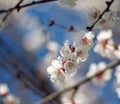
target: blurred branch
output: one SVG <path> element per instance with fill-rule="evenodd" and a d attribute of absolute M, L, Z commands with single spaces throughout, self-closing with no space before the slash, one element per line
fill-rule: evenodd
<path fill-rule="evenodd" d="M 37 1 L 33 1 L 30 3 L 21 5 L 21 2 L 22 4 L 24 0 L 20 0 L 14 7 L 4 10 L 6 9 L 3 10 L 0 10 L 0 14 L 6 13 L 2 20 L 0 24 L 0 27 L 2 27 L 3 22 L 5 22 L 10 14 L 15 10 L 17 10 L 18 13 L 22 8 L 24 8 L 38 4 L 50 2 L 54 1 L 58 1 L 56 0 L 45 0 Z"/>
<path fill-rule="evenodd" d="M 17 71 L 13 70 L 14 69 L 10 67 L 9 64 L 10 63 L 7 63 L 4 59 L 5 58 L 0 57 L 0 59 L 1 59 L 3 60 L 0 60 L 0 65 L 2 66 L 9 72 L 17 79 L 21 81 L 25 86 L 26 87 L 31 90 L 35 93 L 40 96 L 42 96 L 44 95 L 31 85 L 31 82 L 28 81 L 28 78 L 25 77 L 28 77 L 24 75 L 21 71 Z"/>
<path fill-rule="evenodd" d="M 79 87 L 93 79 L 95 77 L 99 75 L 104 72 L 110 68 L 112 68 L 118 65 L 119 63 L 120 65 L 120 58 L 119 60 L 117 59 L 108 64 L 106 68 L 103 70 L 91 76 L 90 77 L 86 76 L 79 80 L 78 82 L 71 86 L 61 90 L 55 92 L 42 99 L 38 104 L 44 104 L 56 98 L 62 94 L 73 89 L 76 89 L 79 85 Z"/>
<path fill-rule="evenodd" d="M 21 5 L 21 3 L 25 0 L 20 0 L 14 7 L 4 10 L 6 9 L 3 10 L 0 10 L 0 14 L 6 13 L 6 14 L 3 18 L 0 24 L 0 26 L 1 28 L 4 21 L 5 23 L 5 21 L 11 13 L 15 10 L 17 10 L 18 13 L 22 8 L 24 8 L 38 4 L 50 2 L 54 1 L 58 1 L 56 0 L 45 0 L 37 1 L 33 1 L 30 3 Z"/>
<path fill-rule="evenodd" d="M 87 26 L 86 28 L 88 31 L 92 31 L 92 30 L 94 27 L 103 16 L 105 13 L 109 11 L 112 4 L 115 0 L 110 0 L 112 1 L 106 1 L 106 3 L 107 7 L 105 9 L 100 15 L 97 19 L 91 26 Z"/>
<path fill-rule="evenodd" d="M 57 26 L 63 29 L 68 31 L 69 32 L 76 32 L 76 29 L 75 31 L 74 26 L 70 25 L 72 26 L 66 27 L 56 23 L 54 20 L 50 20 L 49 25 L 50 26 Z"/>
<path fill-rule="evenodd" d="M 32 91 L 36 94 L 41 97 L 44 97 L 46 95 L 44 94 L 43 93 L 40 89 L 36 88 L 38 87 L 35 82 L 36 81 L 34 81 L 27 75 L 23 72 L 21 71 L 23 70 L 16 70 L 16 68 L 10 66 L 12 65 L 8 62 L 7 61 L 6 59 L 5 61 L 5 57 L 4 59 L 3 54 L 0 58 L 0 65 L 4 67 L 7 71 L 11 73 L 11 75 L 22 82 L 24 86 Z M 51 101 L 52 104 L 60 104 L 55 102 L 59 101 L 58 100 L 57 98 L 57 101 Z M 42 84 L 44 84 L 43 82 Z"/>
<path fill-rule="evenodd" d="M 24 73 L 25 78 L 28 79 L 29 83 L 30 81 L 32 85 L 36 87 L 37 87 L 37 88 L 39 91 L 41 87 L 43 92 L 43 90 L 45 91 L 45 95 L 47 95 L 51 93 L 52 88 L 49 89 L 48 86 L 48 84 L 46 80 L 44 78 L 43 80 L 44 74 L 40 73 L 41 77 L 41 78 L 38 79 L 37 75 L 35 75 L 35 73 L 33 69 L 34 69 L 34 66 L 31 64 L 35 64 L 31 61 L 28 63 L 26 62 L 27 58 L 28 60 L 33 60 L 33 58 L 31 59 L 30 56 L 25 57 L 26 56 L 25 52 L 22 53 L 25 54 L 21 57 L 24 57 L 23 59 L 20 59 L 21 55 L 20 57 L 19 55 L 14 53 L 10 46 L 1 38 L 0 39 L 0 44 L 5 47 L 4 48 L 8 49 L 5 51 L 9 53 L 9 56 L 7 54 L 6 55 L 4 51 L 3 53 L 1 49 L 0 53 L 4 58 L 5 60 L 6 58 L 6 62 L 7 62 L 13 66 L 16 70 L 19 70 L 23 75 Z M 9 57 L 11 56 L 12 54 L 12 57 Z M 21 48 L 20 46 L 19 48 Z"/>
<path fill-rule="evenodd" d="M 43 79 L 44 75 L 45 74 L 40 73 L 41 77 L 41 78 L 38 79 L 37 75 L 32 76 L 31 74 L 33 74 L 30 69 L 32 68 L 33 69 L 35 68 L 31 66 L 30 68 L 28 65 L 29 64 L 24 64 L 26 65 L 22 64 L 25 63 L 26 60 L 25 59 L 22 61 L 19 57 L 19 55 L 15 54 L 8 44 L 1 38 L 0 39 L 0 45 L 1 49 L 0 52 L 1 58 L 0 58 L 1 60 L 0 61 L 1 65 L 5 67 L 5 70 L 8 70 L 11 74 L 12 75 L 21 81 L 25 86 L 26 87 L 28 88 L 38 95 L 43 97 L 51 93 L 53 89 L 54 88 L 48 87 L 48 83 L 47 83 L 46 79 Z M 59 101 L 60 103 L 59 99 L 57 99 L 51 102 L 53 104 L 58 104 Z M 3 48 L 6 48 L 4 53 Z M 7 51 L 8 53 L 10 55 L 7 55 Z M 29 60 L 31 60 L 30 58 L 29 56 Z M 9 56 L 13 55 L 12 56 L 12 57 Z"/>
<path fill-rule="evenodd" d="M 3 18 L 0 24 L 0 28 L 2 26 L 3 22 L 5 22 L 10 14 L 11 14 L 13 10 L 10 11 L 9 10 Z M 21 10 L 19 8 L 20 4 L 25 0 L 21 0 L 15 5 L 16 6 L 12 8 L 17 8 L 17 11 Z"/>
<path fill-rule="evenodd" d="M 22 3 L 20 1 L 19 4 L 16 6 L 8 9 L 0 10 L 0 14 L 6 13 L 12 11 L 16 10 L 19 11 L 24 8 L 35 5 L 49 2 L 56 1 L 58 0 L 42 0 L 40 1 L 32 1 L 31 3 L 20 5 L 18 5 Z"/>

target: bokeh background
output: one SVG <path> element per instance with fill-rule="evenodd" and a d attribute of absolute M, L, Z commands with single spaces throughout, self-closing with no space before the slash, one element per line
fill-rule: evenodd
<path fill-rule="evenodd" d="M 62 5 L 58 2 L 54 2 L 42 4 L 35 5 L 27 8 L 22 9 L 18 12 L 14 11 L 7 19 L 2 25 L 0 29 L 0 83 L 5 83 L 9 86 L 10 92 L 20 98 L 22 104 L 35 104 L 43 98 L 49 94 L 55 91 L 60 89 L 61 87 L 60 85 L 56 85 L 50 81 L 49 77 L 47 73 L 46 69 L 50 64 L 51 60 L 59 55 L 59 50 L 61 46 L 63 46 L 65 40 L 68 39 L 73 42 L 75 32 L 68 32 L 65 28 L 69 28 L 68 27 L 73 25 L 76 31 L 85 30 L 86 26 L 88 26 L 88 15 L 89 8 L 93 7 L 98 8 L 101 10 L 106 7 L 105 0 L 80 0 L 74 8 L 70 8 Z M 107 85 L 103 86 L 95 85 L 91 82 L 87 83 L 80 88 L 78 93 L 83 103 L 81 104 L 120 104 L 120 100 L 115 92 L 115 79 L 113 74 L 112 79 L 105 84 Z M 69 81 L 74 82 L 84 76 L 87 72 L 91 63 L 97 63 L 100 61 L 110 62 L 111 61 L 98 55 L 91 49 L 88 60 L 85 62 L 80 64 L 79 70 L 77 74 L 74 78 L 68 78 L 64 86 L 69 85 Z M 0 0 L 0 9 L 6 9 L 12 7 L 17 4 L 18 0 Z M 118 44 L 120 43 L 120 22 L 117 22 L 114 28 L 112 28 L 115 42 Z M 119 0 L 116 0 L 111 9 L 117 12 L 117 15 L 120 16 L 120 7 Z M 49 22 L 52 20 L 56 21 L 54 22 L 59 25 L 49 26 Z M 58 104 L 59 99 L 55 99 L 51 104 Z M 31 2 L 33 0 L 24 0 L 23 4 Z M 0 21 L 4 17 L 4 13 L 0 15 Z M 96 36 L 100 30 L 94 29 Z M 1 96 L 0 98 L 0 104 L 3 104 Z M 61 29 L 61 26 L 66 27 Z"/>

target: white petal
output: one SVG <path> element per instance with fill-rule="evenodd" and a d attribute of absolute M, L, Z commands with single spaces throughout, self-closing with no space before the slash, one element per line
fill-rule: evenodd
<path fill-rule="evenodd" d="M 0 84 L 0 95 L 3 95 L 9 92 L 8 86 L 5 84 Z"/>
<path fill-rule="evenodd" d="M 61 68 L 62 66 L 62 62 L 58 60 L 54 59 L 54 61 L 53 59 L 51 65 L 53 65 L 53 67 L 57 68 Z"/>
<path fill-rule="evenodd" d="M 55 73 L 55 68 L 53 66 L 49 66 L 47 69 L 47 71 L 50 75 L 51 74 Z"/>

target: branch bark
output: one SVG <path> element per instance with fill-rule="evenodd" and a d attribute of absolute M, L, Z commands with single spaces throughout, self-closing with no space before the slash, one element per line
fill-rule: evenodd
<path fill-rule="evenodd" d="M 119 63 L 120 65 L 120 59 L 117 59 L 108 64 L 106 68 L 103 70 L 89 77 L 86 76 L 79 80 L 78 82 L 71 86 L 61 90 L 55 92 L 51 94 L 44 98 L 39 102 L 36 104 L 44 104 L 50 101 L 51 101 L 59 96 L 64 93 L 73 89 L 74 89 L 79 86 L 79 87 L 83 85 L 91 80 L 98 75 L 104 72 L 110 68 L 112 68 L 118 65 Z"/>

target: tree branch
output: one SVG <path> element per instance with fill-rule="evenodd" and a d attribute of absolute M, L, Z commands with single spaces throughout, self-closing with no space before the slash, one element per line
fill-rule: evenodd
<path fill-rule="evenodd" d="M 10 14 L 12 13 L 12 11 L 8 11 L 4 17 L 3 18 L 0 24 L 0 27 L 2 27 L 3 22 L 5 22 Z M 19 8 L 20 4 L 25 0 L 21 0 L 13 7 L 18 9 L 16 10 L 19 11 L 21 9 Z"/>
<path fill-rule="evenodd" d="M 56 98 L 62 94 L 70 90 L 78 87 L 79 85 L 79 87 L 88 82 L 98 75 L 104 72 L 110 68 L 112 68 L 118 65 L 119 63 L 120 65 L 120 58 L 119 60 L 117 59 L 108 64 L 106 68 L 103 70 L 89 77 L 86 76 L 84 77 L 76 83 L 73 85 L 64 89 L 57 91 L 51 94 L 44 98 L 38 103 L 36 104 L 44 104 Z"/>
<path fill-rule="evenodd" d="M 10 14 L 15 10 L 17 10 L 18 13 L 22 8 L 23 8 L 34 5 L 42 3 L 52 2 L 53 1 L 58 1 L 56 0 L 45 0 L 37 1 L 33 1 L 30 3 L 22 5 L 19 5 L 25 0 L 20 0 L 15 6 L 6 10 L 0 10 L 0 14 L 6 13 L 6 14 L 3 18 L 0 24 L 0 27 L 2 27 L 3 22 L 5 22 Z"/>
<path fill-rule="evenodd" d="M 36 89 L 36 88 L 32 86 L 30 82 L 25 78 L 27 76 L 25 76 L 19 71 L 13 71 L 13 70 L 8 64 L 7 62 L 6 64 L 4 60 L 1 56 L 0 58 L 3 60 L 0 60 L 0 65 L 2 66 L 9 72 L 17 79 L 21 81 L 25 86 L 26 87 L 32 91 L 36 94 L 40 96 L 45 96 L 40 92 Z"/>
<path fill-rule="evenodd" d="M 107 7 L 106 8 L 100 15 L 97 19 L 91 26 L 87 26 L 86 28 L 88 31 L 92 31 L 92 30 L 94 27 L 103 16 L 105 13 L 109 11 L 112 4 L 115 0 L 110 0 L 112 1 L 107 1 L 106 3 Z"/>
<path fill-rule="evenodd" d="M 46 3 L 54 1 L 58 1 L 56 0 L 42 0 L 40 1 L 33 1 L 30 3 L 17 6 L 4 10 L 0 10 L 0 14 L 6 13 L 10 11 L 19 10 L 23 9 L 24 8 L 38 4 Z M 21 3 L 20 2 L 20 4 L 21 4 Z"/>

